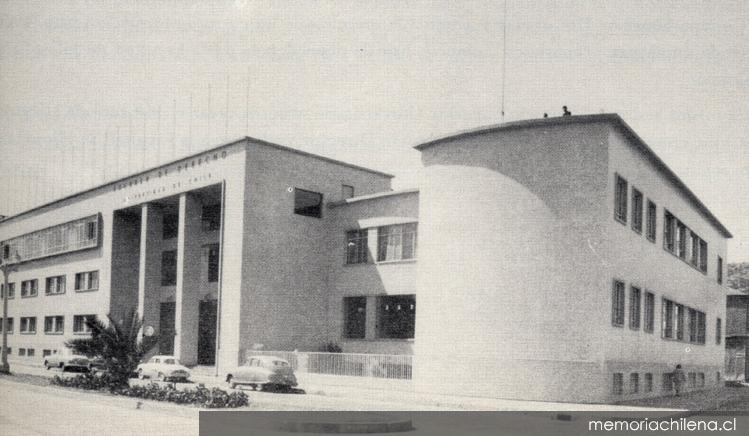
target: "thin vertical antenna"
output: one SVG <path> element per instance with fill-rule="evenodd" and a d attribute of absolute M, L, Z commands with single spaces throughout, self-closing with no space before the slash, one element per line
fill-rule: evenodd
<path fill-rule="evenodd" d="M 116 165 L 115 178 L 119 177 L 120 173 L 120 147 L 119 142 L 120 138 L 120 134 L 119 132 L 120 128 L 118 125 L 116 128 L 116 140 L 115 155 Z"/>
<path fill-rule="evenodd" d="M 225 132 L 224 137 L 228 139 L 229 117 L 229 108 L 230 86 L 230 77 L 227 73 L 226 82 L 226 86 L 225 119 Z"/>
<path fill-rule="evenodd" d="M 102 173 L 103 181 L 106 182 L 108 178 L 107 175 L 107 171 L 106 171 L 109 166 L 108 162 L 105 162 L 109 159 L 108 152 L 108 141 L 109 129 L 108 125 L 105 129 L 104 142 L 102 148 Z"/>
<path fill-rule="evenodd" d="M 193 117 L 193 95 L 191 91 L 189 94 L 189 110 L 188 133 L 188 153 L 192 153 L 193 149 L 192 127 Z"/>
<path fill-rule="evenodd" d="M 249 135 L 249 123 L 250 101 L 250 67 L 248 67 L 247 72 L 246 95 L 246 115 L 245 130 L 244 135 Z"/>
<path fill-rule="evenodd" d="M 506 38 L 507 16 L 507 0 L 504 0 L 503 32 L 502 64 L 501 99 L 501 120 L 504 121 L 505 115 L 505 95 L 506 63 Z"/>
<path fill-rule="evenodd" d="M 129 111 L 129 117 L 128 121 L 129 127 L 128 126 L 129 134 L 128 132 L 129 139 L 128 137 L 128 142 L 127 161 L 126 159 L 127 167 L 126 174 L 133 172 L 132 165 L 133 143 L 132 120 L 132 111 Z"/>
<path fill-rule="evenodd" d="M 157 151 L 156 149 L 157 157 L 157 161 L 160 161 L 161 147 L 161 137 L 160 133 L 161 123 L 161 105 L 158 106 L 157 125 Z"/>
<path fill-rule="evenodd" d="M 147 146 L 147 136 L 146 115 L 146 111 L 144 108 L 143 113 L 143 146 L 141 154 L 142 154 L 141 159 L 142 167 L 140 168 L 145 169 L 147 166 L 146 162 Z"/>
<path fill-rule="evenodd" d="M 171 159 L 174 159 L 176 156 L 176 123 L 177 117 L 176 112 L 177 108 L 176 103 L 176 98 L 174 98 L 173 101 L 173 121 L 172 138 L 172 142 Z"/>
<path fill-rule="evenodd" d="M 207 113 L 208 124 L 207 128 L 208 136 L 208 141 L 210 144 L 212 136 L 211 103 L 211 85 L 209 82 L 208 87 L 208 96 L 207 109 L 208 115 Z"/>

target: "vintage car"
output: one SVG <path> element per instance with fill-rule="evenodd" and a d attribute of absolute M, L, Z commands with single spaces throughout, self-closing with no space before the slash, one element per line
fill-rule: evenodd
<path fill-rule="evenodd" d="M 90 370 L 90 360 L 85 356 L 75 354 L 70 350 L 64 347 L 60 352 L 46 356 L 44 359 L 44 365 L 47 370 L 54 368 L 59 368 L 63 371 L 81 371 L 85 372 Z"/>
<path fill-rule="evenodd" d="M 148 362 L 139 364 L 136 370 L 137 375 L 139 379 L 149 378 L 161 381 L 165 381 L 170 380 L 174 381 L 179 380 L 187 381 L 190 377 L 190 373 L 188 369 L 179 363 L 179 362 L 174 356 L 158 355 L 149 359 Z"/>
<path fill-rule="evenodd" d="M 284 359 L 272 356 L 253 356 L 248 361 L 246 366 L 242 366 L 228 373 L 226 377 L 226 381 L 230 388 L 234 388 L 238 385 L 248 385 L 254 389 L 262 389 L 266 387 L 284 387 L 288 388 L 297 386 L 297 381 L 292 369 L 288 362 Z"/>

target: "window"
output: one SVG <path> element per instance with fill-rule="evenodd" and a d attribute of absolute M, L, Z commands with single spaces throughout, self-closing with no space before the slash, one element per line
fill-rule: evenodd
<path fill-rule="evenodd" d="M 360 229 L 358 230 L 351 230 L 346 233 L 346 264 L 353 264 L 368 263 L 368 229 Z"/>
<path fill-rule="evenodd" d="M 644 377 L 644 383 L 645 393 L 649 393 L 653 391 L 653 374 L 651 373 L 646 373 Z"/>
<path fill-rule="evenodd" d="M 97 236 L 96 234 L 97 232 L 97 222 L 95 221 L 88 221 L 86 224 L 86 239 L 91 240 L 95 240 Z"/>
<path fill-rule="evenodd" d="M 19 348 L 19 350 L 18 355 L 21 356 L 26 356 L 26 349 L 24 348 Z"/>
<path fill-rule="evenodd" d="M 707 244 L 704 240 L 700 240 L 700 270 L 703 272 L 707 272 L 707 264 L 708 248 Z"/>
<path fill-rule="evenodd" d="M 648 333 L 653 333 L 654 329 L 655 298 L 654 294 L 650 292 L 646 292 L 645 295 L 644 318 L 644 331 Z"/>
<path fill-rule="evenodd" d="M 721 344 L 722 338 L 722 322 L 721 318 L 717 318 L 716 320 L 716 324 L 715 341 L 717 345 Z"/>
<path fill-rule="evenodd" d="M 642 233 L 643 217 L 643 197 L 642 193 L 633 187 L 632 192 L 632 229 L 638 233 Z"/>
<path fill-rule="evenodd" d="M 219 244 L 214 244 L 207 247 L 207 279 L 209 283 L 218 282 L 219 274 L 219 268 L 220 248 Z"/>
<path fill-rule="evenodd" d="M 3 247 L 3 259 L 8 259 L 10 256 L 10 245 L 6 244 L 4 244 Z"/>
<path fill-rule="evenodd" d="M 15 282 L 8 283 L 8 299 L 13 299 L 15 295 L 15 284 Z M 3 299 L 5 296 L 5 286 L 4 284 L 0 284 L 0 295 Z"/>
<path fill-rule="evenodd" d="M 98 226 L 98 215 L 93 215 L 85 218 L 57 225 L 14 238 L 5 242 L 4 254 L 8 258 L 12 252 L 18 254 L 22 261 L 26 261 L 59 254 L 96 247 L 99 241 Z"/>
<path fill-rule="evenodd" d="M 648 199 L 647 208 L 646 236 L 651 242 L 655 242 L 656 238 L 657 226 L 657 205 Z"/>
<path fill-rule="evenodd" d="M 662 373 L 662 390 L 666 392 L 673 390 L 672 373 L 670 372 L 665 372 L 667 373 Z"/>
<path fill-rule="evenodd" d="M 21 297 L 24 298 L 29 297 L 33 297 L 37 296 L 38 290 L 38 279 L 33 279 L 31 280 L 21 281 Z"/>
<path fill-rule="evenodd" d="M 676 238 L 675 234 L 676 220 L 675 218 L 669 211 L 665 210 L 664 213 L 664 248 L 670 252 L 674 253 L 676 249 Z"/>
<path fill-rule="evenodd" d="M 689 339 L 688 337 L 689 342 L 697 342 L 697 310 L 689 308 L 689 313 Z"/>
<path fill-rule="evenodd" d="M 640 326 L 641 314 L 641 292 L 640 288 L 632 286 L 630 290 L 630 328 L 632 329 L 639 330 Z"/>
<path fill-rule="evenodd" d="M 12 348 L 10 347 L 6 347 L 6 351 L 7 355 L 11 355 L 12 353 Z"/>
<path fill-rule="evenodd" d="M 322 201 L 323 197 L 320 193 L 304 190 L 299 188 L 295 188 L 294 207 L 294 213 L 300 215 L 312 217 L 321 218 L 322 212 Z"/>
<path fill-rule="evenodd" d="M 622 395 L 623 393 L 623 374 L 621 373 L 613 373 L 613 380 L 612 393 L 615 395 Z"/>
<path fill-rule="evenodd" d="M 42 357 L 46 357 L 52 354 L 52 351 L 48 349 L 44 349 L 43 352 Z"/>
<path fill-rule="evenodd" d="M 161 268 L 161 286 L 172 286 L 176 285 L 177 265 L 177 254 L 176 250 L 172 250 L 168 251 L 162 251 Z"/>
<path fill-rule="evenodd" d="M 635 394 L 639 392 L 639 373 L 631 373 L 630 376 L 630 392 L 631 394 Z"/>
<path fill-rule="evenodd" d="M 51 277 L 46 277 L 46 288 L 45 292 L 47 295 L 64 294 L 66 289 L 66 276 L 55 276 Z"/>
<path fill-rule="evenodd" d="M 414 259 L 416 255 L 417 231 L 417 223 L 409 223 L 405 224 L 388 226 L 378 228 L 378 252 L 377 261 L 390 261 Z"/>
<path fill-rule="evenodd" d="M 92 321 L 97 317 L 94 315 L 75 315 L 74 318 L 73 333 L 78 334 L 87 334 L 91 332 L 91 328 L 87 325 L 87 321 Z"/>
<path fill-rule="evenodd" d="M 626 223 L 627 217 L 628 185 L 626 180 L 620 176 L 616 174 L 615 189 L 615 218 L 623 223 Z"/>
<path fill-rule="evenodd" d="M 215 204 L 213 205 L 209 205 L 203 206 L 202 210 L 201 221 L 201 226 L 203 231 L 215 231 L 220 229 L 221 223 L 221 204 Z"/>
<path fill-rule="evenodd" d="M 697 331 L 697 344 L 705 344 L 706 338 L 706 318 L 705 313 L 698 311 L 697 314 L 697 324 L 698 322 Z"/>
<path fill-rule="evenodd" d="M 354 187 L 349 185 L 342 185 L 342 199 L 346 199 L 354 197 Z"/>
<path fill-rule="evenodd" d="M 343 297 L 345 319 L 344 320 L 344 337 L 354 339 L 365 339 L 366 321 L 366 297 Z"/>
<path fill-rule="evenodd" d="M 675 304 L 676 312 L 676 340 L 684 340 L 684 328 L 685 314 L 685 310 L 684 306 L 680 304 Z"/>
<path fill-rule="evenodd" d="M 717 280 L 718 284 L 722 284 L 723 282 L 723 260 L 719 255 L 717 258 Z"/>
<path fill-rule="evenodd" d="M 673 314 L 674 312 L 674 304 L 671 300 L 663 299 L 662 306 L 662 338 L 673 338 L 674 334 L 673 330 L 674 324 Z"/>
<path fill-rule="evenodd" d="M 687 229 L 684 224 L 677 220 L 676 229 L 676 234 L 677 256 L 683 259 L 686 259 L 686 237 Z"/>
<path fill-rule="evenodd" d="M 396 295 L 394 296 L 384 296 L 378 297 L 378 318 L 377 329 L 379 338 L 409 339 L 414 337 L 415 319 L 415 295 Z"/>
<path fill-rule="evenodd" d="M 34 357 L 35 353 L 35 349 L 31 348 L 30 348 L 28 349 L 27 350 L 27 357 Z"/>
<path fill-rule="evenodd" d="M 698 375 L 698 387 L 703 388 L 701 387 L 705 387 L 705 375 L 703 372 L 699 372 Z"/>
<path fill-rule="evenodd" d="M 688 385 L 690 389 L 694 389 L 696 386 L 696 373 L 692 372 L 689 372 L 688 375 Z"/>
<path fill-rule="evenodd" d="M 25 334 L 36 334 L 36 317 L 20 317 L 20 333 Z"/>
<path fill-rule="evenodd" d="M 7 324 L 7 332 L 8 334 L 12 334 L 14 325 L 13 321 L 14 321 L 12 317 L 9 317 L 5 323 L 3 322 L 3 318 L 0 318 L 0 332 L 4 331 L 3 330 L 3 327 Z"/>
<path fill-rule="evenodd" d="M 694 233 L 690 231 L 690 239 L 691 255 L 690 259 L 692 265 L 696 267 L 699 265 L 699 245 L 700 237 Z"/>
<path fill-rule="evenodd" d="M 615 326 L 624 326 L 625 294 L 625 283 L 616 280 L 613 282 L 612 299 L 612 324 Z"/>
<path fill-rule="evenodd" d="M 75 291 L 83 291 L 94 290 L 98 289 L 98 271 L 90 271 L 88 272 L 76 273 L 75 278 Z"/>
<path fill-rule="evenodd" d="M 64 316 L 46 316 L 45 319 L 45 325 L 44 329 L 46 334 L 62 334 L 64 331 Z"/>
<path fill-rule="evenodd" d="M 178 227 L 179 223 L 178 218 L 178 214 L 173 214 L 164 214 L 162 218 L 162 231 L 163 239 L 169 239 L 177 237 L 178 233 Z"/>

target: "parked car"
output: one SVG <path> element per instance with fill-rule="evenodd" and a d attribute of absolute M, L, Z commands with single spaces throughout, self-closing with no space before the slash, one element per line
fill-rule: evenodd
<path fill-rule="evenodd" d="M 79 371 L 86 372 L 90 370 L 90 360 L 85 356 L 75 354 L 70 350 L 64 347 L 60 352 L 46 356 L 44 359 L 44 365 L 47 370 L 54 368 L 59 368 L 63 371 Z"/>
<path fill-rule="evenodd" d="M 250 358 L 246 366 L 239 367 L 233 371 L 229 372 L 226 377 L 226 381 L 229 385 L 229 387 L 234 388 L 238 385 L 248 385 L 254 389 L 261 389 L 272 386 L 277 387 L 293 387 L 297 386 L 297 380 L 289 363 L 284 359 L 272 356 L 256 356 Z"/>
<path fill-rule="evenodd" d="M 145 363 L 138 365 L 136 372 L 139 379 L 150 378 L 162 381 L 170 380 L 174 381 L 179 380 L 187 381 L 190 376 L 189 369 L 180 364 L 178 360 L 173 356 L 160 355 L 154 356 Z"/>

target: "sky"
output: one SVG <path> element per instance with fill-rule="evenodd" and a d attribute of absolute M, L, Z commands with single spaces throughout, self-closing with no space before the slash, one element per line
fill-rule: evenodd
<path fill-rule="evenodd" d="M 500 122 L 503 101 L 506 121 L 560 115 L 564 104 L 575 114 L 618 112 L 735 236 L 729 243 L 729 263 L 749 260 L 749 1 L 543 1 L 509 0 L 505 1 L 132 1 L 0 1 L 0 214 L 10 215 L 115 178 L 247 135 L 391 173 L 396 189 L 416 186 L 421 160 L 413 145 L 457 131 Z"/>

